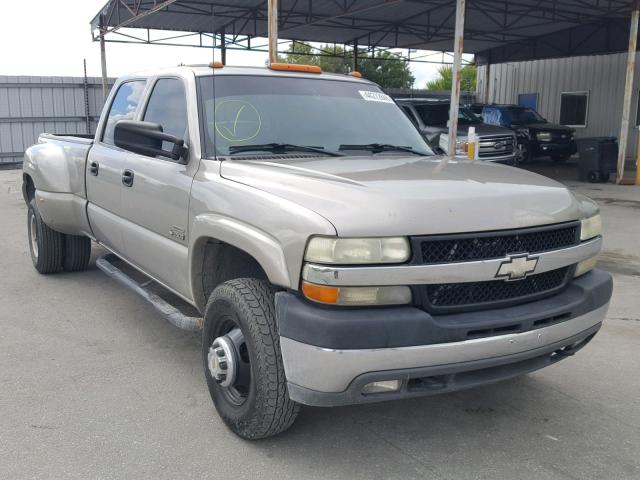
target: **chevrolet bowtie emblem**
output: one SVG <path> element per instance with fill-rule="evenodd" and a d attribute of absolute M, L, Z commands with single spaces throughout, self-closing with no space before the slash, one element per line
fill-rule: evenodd
<path fill-rule="evenodd" d="M 525 278 L 529 274 L 535 271 L 538 261 L 538 257 L 531 257 L 527 254 L 520 255 L 512 255 L 508 256 L 508 259 L 502 262 L 495 278 L 505 278 L 509 280 L 516 280 Z"/>

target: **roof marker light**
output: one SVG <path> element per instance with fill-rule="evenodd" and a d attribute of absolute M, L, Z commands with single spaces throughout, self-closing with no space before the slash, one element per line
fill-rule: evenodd
<path fill-rule="evenodd" d="M 209 62 L 209 67 L 212 68 L 217 69 L 224 68 L 224 64 L 221 62 L 219 61 Z"/>
<path fill-rule="evenodd" d="M 314 73 L 318 74 L 322 73 L 321 67 L 312 65 L 297 64 L 279 63 L 271 63 L 269 66 L 270 69 L 280 71 L 304 72 L 307 73 Z"/>
<path fill-rule="evenodd" d="M 349 74 L 352 76 L 358 78 L 362 78 L 362 74 L 361 73 L 357 71 L 354 71 Z"/>

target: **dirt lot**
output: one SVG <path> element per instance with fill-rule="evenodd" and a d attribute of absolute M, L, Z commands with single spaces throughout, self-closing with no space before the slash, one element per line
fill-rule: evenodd
<path fill-rule="evenodd" d="M 185 333 L 162 321 L 150 306 L 93 268 L 84 273 L 42 277 L 31 267 L 26 238 L 26 209 L 19 190 L 19 171 L 0 171 L 0 388 L 0 479 L 52 478 L 103 479 L 117 478 L 352 479 L 638 479 L 640 470 L 640 187 L 593 186 L 571 183 L 571 187 L 597 199 L 603 210 L 606 237 L 601 266 L 615 274 L 614 297 L 606 324 L 593 342 L 576 356 L 542 371 L 497 385 L 449 395 L 367 406 L 330 409 L 304 408 L 293 429 L 279 437 L 251 444 L 229 433 L 214 412 L 203 378 L 198 335 Z"/>

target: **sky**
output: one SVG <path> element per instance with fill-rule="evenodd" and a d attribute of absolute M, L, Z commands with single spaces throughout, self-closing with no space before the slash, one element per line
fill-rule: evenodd
<path fill-rule="evenodd" d="M 88 76 L 101 76 L 99 43 L 92 41 L 89 22 L 106 2 L 106 0 L 9 0 L 0 3 L 0 75 L 77 76 L 83 76 L 83 59 L 87 60 Z M 183 64 L 207 63 L 211 61 L 211 51 L 208 49 L 151 45 L 139 45 L 107 43 L 107 68 L 110 78 L 136 71 Z M 266 52 L 227 51 L 227 65 L 265 65 Z M 411 68 L 416 78 L 415 88 L 422 88 L 426 82 L 436 76 L 439 65 L 412 63 Z"/>

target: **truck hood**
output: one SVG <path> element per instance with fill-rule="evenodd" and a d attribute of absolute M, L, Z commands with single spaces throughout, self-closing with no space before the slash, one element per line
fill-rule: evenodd
<path fill-rule="evenodd" d="M 459 125 L 457 132 L 458 137 L 466 137 L 468 134 L 469 127 L 473 126 L 476 130 L 476 133 L 481 136 L 498 135 L 512 135 L 513 131 L 503 127 L 482 123 L 471 125 Z M 432 127 L 428 126 L 422 129 L 423 133 L 429 134 L 438 133 L 448 135 L 448 127 Z"/>
<path fill-rule="evenodd" d="M 548 123 L 537 123 L 524 125 L 522 126 L 531 130 L 532 132 L 545 131 L 564 133 L 572 133 L 576 131 L 573 128 L 556 124 Z"/>
<path fill-rule="evenodd" d="M 221 175 L 226 179 L 242 183 L 294 202 L 323 216 L 333 224 L 340 236 L 422 235 L 444 233 L 467 232 L 520 228 L 575 220 L 590 214 L 584 209 L 596 209 L 584 200 L 579 200 L 561 184 L 540 175 L 510 167 L 480 162 L 456 161 L 443 162 L 443 157 L 406 157 L 394 155 L 377 156 L 226 160 L 221 163 Z"/>

